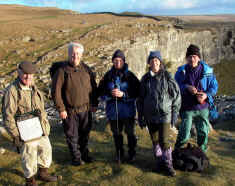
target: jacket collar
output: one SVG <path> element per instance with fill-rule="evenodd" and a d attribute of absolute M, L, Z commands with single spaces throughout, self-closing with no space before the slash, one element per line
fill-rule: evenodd
<path fill-rule="evenodd" d="M 208 74 L 212 74 L 213 72 L 213 68 L 211 67 L 203 61 L 201 60 L 199 63 L 203 65 L 203 73 L 204 75 Z M 178 71 L 184 71 L 185 73 L 185 69 L 188 64 L 185 64 L 181 66 L 178 68 Z"/>
<path fill-rule="evenodd" d="M 26 86 L 22 84 L 20 78 L 18 77 L 16 81 L 17 82 L 17 86 L 22 90 L 35 90 L 35 85 L 34 84 L 30 87 Z"/>

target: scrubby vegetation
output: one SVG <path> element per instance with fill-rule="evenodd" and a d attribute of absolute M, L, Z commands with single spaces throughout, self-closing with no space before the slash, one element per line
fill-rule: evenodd
<path fill-rule="evenodd" d="M 214 67 L 214 71 L 216 75 L 217 81 L 218 79 L 219 86 L 218 95 L 234 95 L 235 93 L 235 61 L 222 61 L 222 62 L 213 66 Z"/>

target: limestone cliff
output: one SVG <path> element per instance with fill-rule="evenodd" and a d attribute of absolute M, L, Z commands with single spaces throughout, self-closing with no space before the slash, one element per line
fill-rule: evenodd
<path fill-rule="evenodd" d="M 160 50 L 164 59 L 166 63 L 170 63 L 170 71 L 175 72 L 178 66 L 185 63 L 185 56 L 186 50 L 188 45 L 192 43 L 200 46 L 202 59 L 209 64 L 213 64 L 221 62 L 222 59 L 235 59 L 235 28 L 231 26 L 210 30 L 191 30 L 177 29 L 173 27 L 169 27 L 163 30 L 159 30 L 156 32 L 152 32 L 145 36 L 139 36 L 134 39 L 128 40 L 123 41 L 119 40 L 115 42 L 108 46 L 104 46 L 104 48 L 108 48 L 111 52 L 107 53 L 103 48 L 103 56 L 100 51 L 100 57 L 106 65 L 111 62 L 110 58 L 106 58 L 105 56 L 111 56 L 113 51 L 118 48 L 124 50 L 126 55 L 127 61 L 131 70 L 135 72 L 139 78 L 146 72 L 147 67 L 146 60 L 148 55 L 151 50 Z"/>

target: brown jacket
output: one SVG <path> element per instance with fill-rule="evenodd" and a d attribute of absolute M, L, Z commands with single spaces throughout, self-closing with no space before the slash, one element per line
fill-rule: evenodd
<path fill-rule="evenodd" d="M 12 136 L 19 136 L 19 133 L 16 125 L 15 116 L 17 115 L 21 115 L 26 113 L 31 112 L 36 109 L 40 110 L 40 118 L 43 130 L 43 131 L 46 136 L 49 135 L 50 130 L 50 126 L 48 121 L 47 119 L 47 115 L 44 108 L 44 99 L 42 94 L 37 88 L 34 84 L 32 88 L 28 88 L 21 84 L 19 79 L 16 79 L 12 84 L 7 87 L 6 92 L 4 95 L 2 106 L 2 112 L 4 124 L 7 130 L 11 135 Z"/>
<path fill-rule="evenodd" d="M 78 67 L 71 66 L 68 61 L 68 65 L 64 67 L 59 68 L 53 78 L 52 83 L 52 96 L 54 100 L 56 106 L 59 112 L 66 111 L 71 112 L 69 111 L 81 112 L 88 111 L 90 105 L 97 106 L 98 104 L 96 92 L 97 87 L 94 76 L 92 72 L 87 65 L 85 65 L 82 61 Z"/>

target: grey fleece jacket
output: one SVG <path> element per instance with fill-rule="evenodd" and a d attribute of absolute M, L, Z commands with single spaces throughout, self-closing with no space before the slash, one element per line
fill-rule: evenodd
<path fill-rule="evenodd" d="M 137 101 L 138 116 L 140 120 L 144 120 L 149 123 L 170 123 L 172 120 L 172 116 L 178 113 L 181 106 L 181 97 L 180 90 L 176 82 L 170 73 L 164 70 L 160 70 L 159 72 L 155 74 L 150 71 L 143 76 L 141 80 L 140 95 Z"/>

